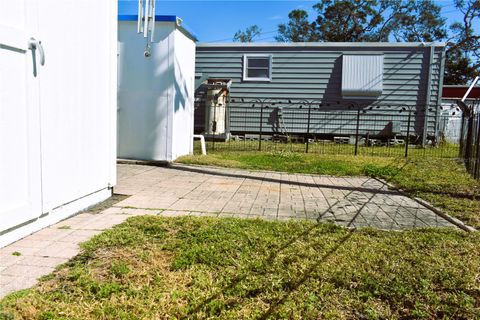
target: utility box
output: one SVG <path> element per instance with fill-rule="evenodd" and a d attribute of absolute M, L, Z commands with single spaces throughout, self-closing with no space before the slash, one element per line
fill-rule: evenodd
<path fill-rule="evenodd" d="M 118 19 L 118 158 L 158 161 L 172 161 L 180 156 L 191 154 L 193 150 L 193 122 L 194 100 L 195 62 L 195 37 L 185 29 L 180 18 L 173 16 L 155 15 L 155 32 L 152 41 L 137 32 L 137 24 L 138 16 L 123 12 L 120 5 Z"/>
<path fill-rule="evenodd" d="M 228 125 L 227 121 L 228 117 L 227 113 L 228 95 L 232 80 L 228 79 L 208 78 L 203 85 L 206 90 L 206 95 L 205 108 L 206 113 L 205 136 L 208 138 L 213 138 L 217 139 L 228 140 Z"/>

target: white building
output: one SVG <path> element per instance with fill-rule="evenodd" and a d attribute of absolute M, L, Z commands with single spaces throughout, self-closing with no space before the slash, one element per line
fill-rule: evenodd
<path fill-rule="evenodd" d="M 65 218 L 89 206 L 108 198 L 116 181 L 116 157 L 117 1 L 78 0 L 0 0 L 0 247 Z"/>
<path fill-rule="evenodd" d="M 155 16 L 155 25 L 153 41 L 136 32 L 138 15 L 122 14 L 122 6 L 120 2 L 119 13 L 118 52 L 118 158 L 163 161 L 172 161 L 180 156 L 189 154 L 193 152 L 193 123 L 194 101 L 195 58 L 195 37 L 182 26 L 182 20 L 175 16 Z"/>

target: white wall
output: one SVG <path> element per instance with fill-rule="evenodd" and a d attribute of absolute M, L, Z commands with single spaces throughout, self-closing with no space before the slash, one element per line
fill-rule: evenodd
<path fill-rule="evenodd" d="M 11 110 L 7 121 L 0 121 L 0 144 L 2 151 L 0 158 L 0 194 L 13 193 L 11 198 L 0 197 L 0 247 L 56 222 L 109 197 L 116 180 L 116 89 L 117 1 L 77 0 L 0 0 L 0 119 L 6 120 L 4 111 Z M 38 49 L 33 55 L 27 44 L 31 37 L 41 41 L 45 52 L 45 65 L 41 66 Z"/>
<path fill-rule="evenodd" d="M 176 29 L 175 22 L 156 22 L 155 33 L 155 38 L 151 46 L 151 55 L 148 59 L 144 57 L 144 51 L 146 44 L 146 39 L 141 35 L 137 33 L 137 21 L 119 21 L 118 48 L 119 55 L 118 74 L 118 158 L 130 159 L 165 161 L 173 161 L 179 156 L 191 153 L 193 144 L 193 93 L 195 60 L 195 43 L 181 32 Z"/>
<path fill-rule="evenodd" d="M 175 30 L 174 53 L 175 76 L 174 89 L 174 107 L 173 130 L 172 134 L 174 143 L 172 147 L 172 155 L 174 160 L 180 156 L 193 153 L 193 143 L 194 99 L 195 63 L 195 43 L 179 30 Z"/>
<path fill-rule="evenodd" d="M 144 58 L 144 51 L 147 40 L 137 33 L 137 21 L 119 21 L 118 50 L 119 54 L 118 69 L 118 152 L 119 158 L 150 159 L 162 159 L 166 157 L 169 147 L 165 138 L 171 125 L 170 103 L 173 87 L 173 66 L 169 59 L 173 51 L 173 38 L 174 24 L 157 22 L 155 33 L 155 41 L 152 45 L 152 57 Z"/>

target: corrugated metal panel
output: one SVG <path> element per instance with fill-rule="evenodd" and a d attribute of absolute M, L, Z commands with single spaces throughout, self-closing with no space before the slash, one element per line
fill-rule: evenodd
<path fill-rule="evenodd" d="M 383 85 L 383 55 L 360 55 L 344 54 L 342 57 L 342 95 L 345 97 L 374 97 L 378 96 L 382 93 Z"/>

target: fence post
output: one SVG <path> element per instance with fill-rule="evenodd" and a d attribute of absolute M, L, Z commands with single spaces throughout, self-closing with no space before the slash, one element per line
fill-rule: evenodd
<path fill-rule="evenodd" d="M 459 150 L 459 158 L 464 158 L 464 150 L 465 126 L 465 114 L 466 113 L 462 112 L 462 117 L 460 133 Z"/>
<path fill-rule="evenodd" d="M 466 161 L 467 167 L 469 172 L 472 173 L 471 162 L 472 158 L 472 154 L 473 132 L 473 116 L 469 114 L 468 116 L 467 129 L 466 149 L 465 150 L 464 160 Z"/>
<path fill-rule="evenodd" d="M 260 122 L 259 131 L 260 129 L 259 136 L 259 142 L 258 151 L 261 151 L 262 136 L 263 122 L 263 102 L 264 104 L 263 100 L 260 105 Z"/>
<path fill-rule="evenodd" d="M 429 105 L 427 104 L 424 109 L 423 112 L 424 118 L 422 138 L 422 147 L 425 148 L 427 144 L 428 125 L 428 109 Z"/>
<path fill-rule="evenodd" d="M 360 115 L 360 106 L 358 105 L 356 105 L 357 109 L 357 117 L 356 126 L 355 143 L 355 148 L 354 155 L 356 156 L 358 153 L 358 143 L 359 133 Z"/>
<path fill-rule="evenodd" d="M 410 133 L 411 117 L 411 109 L 409 109 L 408 114 L 407 127 L 407 131 L 405 143 L 405 158 L 408 158 L 409 142 Z"/>
<path fill-rule="evenodd" d="M 308 115 L 307 126 L 306 143 L 306 147 L 305 152 L 308 153 L 309 149 L 309 136 L 310 132 L 311 108 L 311 102 L 309 102 L 308 105 Z"/>
<path fill-rule="evenodd" d="M 480 157 L 480 129 L 478 126 L 479 124 L 480 114 L 477 114 L 472 117 L 476 118 L 474 120 L 474 127 L 476 130 L 476 137 L 474 142 L 475 146 L 474 165 L 475 169 L 474 172 L 474 178 L 477 179 L 479 178 L 480 169 L 480 165 L 479 161 Z"/>
<path fill-rule="evenodd" d="M 217 120 L 216 115 L 217 107 L 218 103 L 217 96 L 215 96 L 214 101 L 214 114 L 213 119 L 214 119 L 212 123 L 212 134 L 213 132 L 212 139 L 212 151 L 215 151 L 215 138 L 217 127 Z"/>

